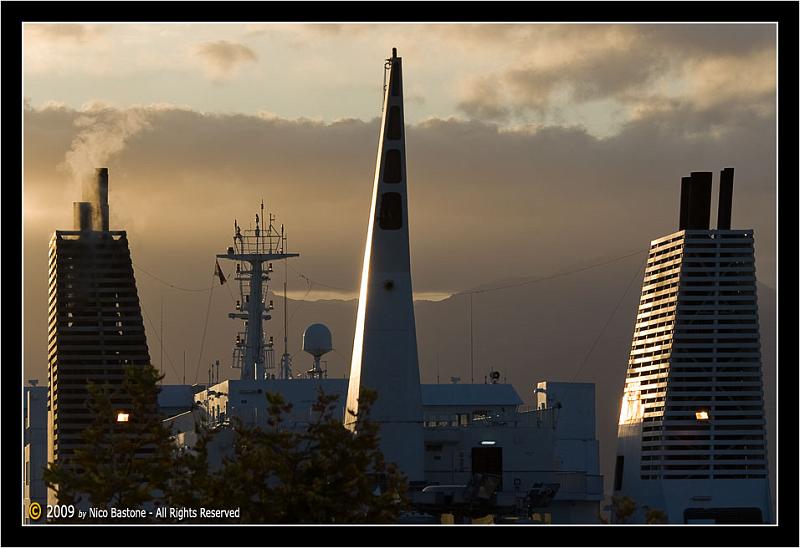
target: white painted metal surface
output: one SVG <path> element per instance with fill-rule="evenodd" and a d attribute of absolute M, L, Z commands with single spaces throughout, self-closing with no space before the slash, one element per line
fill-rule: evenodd
<path fill-rule="evenodd" d="M 372 410 L 372 417 L 381 424 L 381 447 L 388 462 L 394 462 L 411 481 L 423 480 L 423 455 L 422 410 L 410 263 L 402 83 L 402 59 L 394 55 L 386 61 L 388 75 L 384 98 L 383 113 L 364 257 L 347 401 L 347 409 L 357 413 L 360 390 L 364 387 L 377 391 L 378 399 Z M 348 413 L 344 423 L 350 428 L 355 428 L 355 415 Z"/>
<path fill-rule="evenodd" d="M 752 230 L 682 230 L 651 242 L 620 412 L 615 492 L 633 498 L 640 506 L 665 511 L 671 523 L 681 523 L 705 511 L 731 514 L 743 509 L 757 509 L 766 523 L 772 519 L 769 487 Z M 644 520 L 644 510 L 633 519 Z"/>

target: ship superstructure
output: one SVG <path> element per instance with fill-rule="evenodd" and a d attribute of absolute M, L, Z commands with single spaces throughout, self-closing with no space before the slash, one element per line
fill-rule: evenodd
<path fill-rule="evenodd" d="M 415 511 L 401 518 L 406 522 L 446 522 L 448 518 L 463 522 L 492 515 L 497 522 L 524 523 L 589 523 L 595 521 L 603 494 L 595 425 L 594 385 L 583 383 L 542 382 L 536 389 L 537 406 L 527 409 L 512 385 L 496 384 L 500 373 L 493 375 L 491 384 L 424 385 L 420 383 L 410 261 L 408 201 L 405 156 L 405 128 L 403 118 L 402 60 L 394 49 L 384 64 L 383 112 L 365 248 L 349 378 L 329 378 L 320 358 L 334 348 L 331 331 L 322 324 L 310 324 L 303 336 L 303 349 L 314 357 L 314 366 L 304 374 L 292 375 L 287 351 L 276 373 L 271 339 L 265 340 L 261 324 L 270 318 L 271 303 L 266 300 L 272 261 L 298 256 L 286 251 L 284 227 L 276 231 L 271 215 L 265 229 L 263 211 L 254 228 L 246 231 L 235 223 L 234 246 L 218 258 L 234 260 L 242 299 L 230 317 L 245 322 L 245 329 L 238 334 L 234 354 L 235 362 L 242 370 L 241 379 L 210 383 L 207 389 L 196 392 L 188 410 L 165 419 L 179 443 L 189 446 L 196 442 L 195 429 L 197 414 L 218 433 L 209 448 L 209 462 L 219 463 L 233 452 L 232 426 L 235 419 L 249 426 L 267 428 L 269 415 L 267 393 L 279 394 L 293 407 L 284 418 L 284 427 L 300 430 L 307 429 L 319 390 L 338 397 L 333 416 L 354 431 L 359 396 L 364 387 L 378 392 L 369 418 L 380 427 L 380 448 L 387 463 L 393 463 L 409 481 L 409 498 Z"/>

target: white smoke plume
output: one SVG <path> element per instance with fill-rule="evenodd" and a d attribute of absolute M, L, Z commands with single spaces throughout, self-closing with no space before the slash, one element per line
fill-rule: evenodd
<path fill-rule="evenodd" d="M 124 150 L 129 139 L 142 131 L 151 128 L 148 112 L 142 107 L 119 109 L 100 103 L 93 103 L 83 108 L 75 123 L 79 130 L 65 156 L 65 165 L 78 185 L 94 176 L 94 168 L 105 167 L 112 157 Z"/>

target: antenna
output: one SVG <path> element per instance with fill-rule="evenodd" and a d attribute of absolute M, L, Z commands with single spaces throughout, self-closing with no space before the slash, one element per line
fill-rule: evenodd
<path fill-rule="evenodd" d="M 474 359 L 473 326 L 473 294 L 475 293 L 470 292 L 469 318 L 470 322 L 470 356 L 471 378 L 471 384 L 474 384 Z"/>
<path fill-rule="evenodd" d="M 284 261 L 285 267 L 284 293 L 284 360 L 288 355 L 288 298 L 287 293 L 288 271 L 288 261 Z"/>
<path fill-rule="evenodd" d="M 278 233 L 274 225 L 275 216 L 266 211 L 263 196 L 259 204 L 258 213 L 254 214 L 255 228 L 251 223 L 249 228 L 243 230 L 236 220 L 234 238 L 236 249 L 229 248 L 227 254 L 217 254 L 216 257 L 236 262 L 236 279 L 239 283 L 240 299 L 228 317 L 243 323 L 243 329 L 237 333 L 233 353 L 233 368 L 241 370 L 240 379 L 257 380 L 277 377 L 269 372 L 276 368 L 273 350 L 273 337 L 266 337 L 262 323 L 271 319 L 272 301 L 267 299 L 273 266 L 272 261 L 298 257 L 297 253 L 285 253 L 281 246 L 281 240 L 285 241 L 285 230 Z M 284 359 L 288 354 L 288 330 L 285 329 L 285 346 Z M 285 288 L 285 301 L 288 302 L 288 270 Z M 287 363 L 282 363 L 284 371 L 292 371 Z M 284 325 L 288 328 L 288 316 L 284 317 Z M 290 378 L 289 374 L 280 377 Z"/>
<path fill-rule="evenodd" d="M 183 383 L 185 386 L 186 382 L 185 372 L 186 362 L 186 351 L 184 348 L 183 355 Z"/>
<path fill-rule="evenodd" d="M 160 336 L 160 354 L 159 375 L 161 376 L 163 373 L 163 365 L 164 343 L 163 331 L 164 309 L 164 305 L 163 294 L 161 300 L 161 313 Z M 163 377 L 159 382 L 163 385 Z"/>

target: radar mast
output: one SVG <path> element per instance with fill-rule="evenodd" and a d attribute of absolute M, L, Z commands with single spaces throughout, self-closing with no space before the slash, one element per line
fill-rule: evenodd
<path fill-rule="evenodd" d="M 236 271 L 235 280 L 239 282 L 240 300 L 236 302 L 235 311 L 228 314 L 229 318 L 244 321 L 244 330 L 237 332 L 233 353 L 233 367 L 241 370 L 241 380 L 265 380 L 275 368 L 274 351 L 274 342 L 271 336 L 267 341 L 263 327 L 263 322 L 271 319 L 269 313 L 273 308 L 273 302 L 265 300 L 269 288 L 270 274 L 273 270 L 272 261 L 283 260 L 293 257 L 298 257 L 300 253 L 287 253 L 286 248 L 286 233 L 282 224 L 279 231 L 274 224 L 275 216 L 271 214 L 265 220 L 264 213 L 264 204 L 262 199 L 259 214 L 255 214 L 255 227 L 244 229 L 234 220 L 233 246 L 229 246 L 226 253 L 215 255 L 219 259 L 226 259 L 236 262 Z M 291 378 L 291 369 L 287 367 L 288 358 L 285 354 L 282 359 L 283 363 L 279 374 L 281 378 Z"/>

